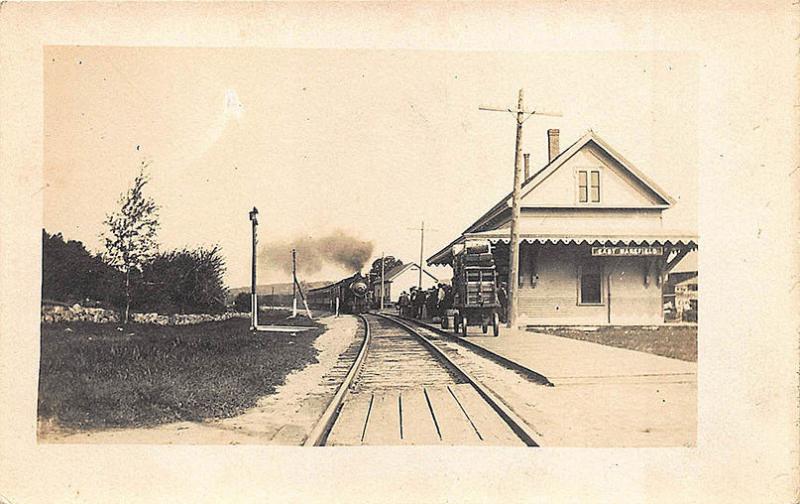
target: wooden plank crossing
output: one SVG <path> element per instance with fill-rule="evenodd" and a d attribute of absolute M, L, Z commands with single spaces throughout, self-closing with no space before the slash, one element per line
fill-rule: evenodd
<path fill-rule="evenodd" d="M 403 390 L 400 395 L 400 399 L 402 406 L 402 422 L 403 436 L 402 443 L 406 445 L 427 445 L 440 444 L 441 440 L 433 417 L 424 393 L 424 389 L 420 387 L 415 389 Z"/>
<path fill-rule="evenodd" d="M 450 390 L 461 406 L 466 412 L 472 423 L 480 434 L 483 444 L 506 446 L 526 446 L 496 412 L 480 395 L 474 387 L 468 384 L 450 385 Z"/>
<path fill-rule="evenodd" d="M 461 408 L 451 393 L 448 387 L 430 387 L 425 390 L 437 420 L 439 427 L 443 444 L 452 445 L 468 445 L 481 444 L 481 439 L 476 430 L 471 423 L 469 418 Z"/>
<path fill-rule="evenodd" d="M 525 445 L 469 383 L 460 385 L 425 387 L 370 393 L 353 394 L 344 402 L 338 418 L 327 440 L 327 445 L 370 445 L 374 446 L 401 445 L 487 445 L 520 446 Z"/>
<path fill-rule="evenodd" d="M 367 445 L 393 445 L 401 443 L 401 430 L 399 410 L 399 395 L 396 391 L 382 394 L 373 394 L 374 400 L 366 426 L 365 435 L 362 444 Z"/>
<path fill-rule="evenodd" d="M 363 394 L 361 395 L 353 396 L 343 403 L 340 413 L 332 429 L 328 436 L 326 444 L 333 446 L 338 445 L 352 446 L 362 444 L 362 438 L 364 434 L 364 429 L 367 421 L 373 398 L 371 394 Z"/>

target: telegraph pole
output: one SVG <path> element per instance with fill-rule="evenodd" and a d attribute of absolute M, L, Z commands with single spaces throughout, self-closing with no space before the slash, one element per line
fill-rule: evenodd
<path fill-rule="evenodd" d="M 296 264 L 296 249 L 292 248 L 292 292 L 293 306 L 292 317 L 297 317 L 297 295 Z"/>
<path fill-rule="evenodd" d="M 418 286 L 419 290 L 422 290 L 423 267 L 424 255 L 424 221 L 422 221 L 420 231 L 420 250 L 419 269 L 419 273 Z"/>
<path fill-rule="evenodd" d="M 251 330 L 256 330 L 258 323 L 257 313 L 256 274 L 256 260 L 257 256 L 256 252 L 257 244 L 257 227 L 258 223 L 257 219 L 258 211 L 255 206 L 248 214 L 252 224 L 252 254 L 251 261 L 252 265 L 251 276 Z"/>
<path fill-rule="evenodd" d="M 418 287 L 421 291 L 422 287 L 423 272 L 424 248 L 424 240 L 425 226 L 423 220 L 420 228 L 406 228 L 409 230 L 420 231 L 420 249 L 419 270 Z M 433 229 L 429 228 L 428 231 L 438 231 L 438 229 Z"/>
<path fill-rule="evenodd" d="M 517 119 L 514 170 L 514 185 L 512 195 L 512 210 L 510 236 L 508 290 L 508 326 L 512 328 L 516 327 L 518 311 L 519 259 L 519 238 L 520 200 L 522 181 L 521 165 L 522 155 L 522 125 L 527 119 L 525 115 L 529 118 L 535 114 L 560 117 L 561 114 L 536 110 L 526 111 L 524 108 L 523 89 L 519 89 L 517 109 L 505 109 L 480 106 L 479 110 L 506 112 L 514 113 Z"/>
<path fill-rule="evenodd" d="M 384 294 L 385 284 L 385 253 L 386 252 L 382 253 L 381 266 L 381 289 L 380 309 L 383 310 L 384 308 L 384 298 L 385 298 Z"/>
<path fill-rule="evenodd" d="M 522 137 L 523 110 L 523 89 L 520 89 L 518 99 L 516 136 L 514 165 L 514 183 L 512 197 L 512 211 L 509 262 L 509 277 L 508 281 L 509 293 L 508 321 L 509 327 L 516 328 L 518 309 L 518 300 L 519 240 L 520 198 L 522 179 L 520 159 L 522 147 L 521 143 Z"/>

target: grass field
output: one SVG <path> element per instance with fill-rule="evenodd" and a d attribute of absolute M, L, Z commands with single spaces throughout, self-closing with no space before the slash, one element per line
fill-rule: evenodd
<path fill-rule="evenodd" d="M 174 421 L 196 421 L 234 416 L 255 405 L 259 397 L 272 393 L 291 371 L 317 361 L 313 342 L 322 331 L 321 327 L 292 336 L 286 333 L 250 332 L 248 319 L 236 318 L 226 321 L 183 326 L 132 325 L 120 332 L 115 324 L 67 323 L 42 325 L 40 374 L 38 407 L 40 419 L 54 419 L 58 425 L 70 429 L 147 426 Z M 260 324 L 284 318 L 287 312 L 260 313 Z M 280 323 L 308 324 L 305 318 Z"/>
<path fill-rule="evenodd" d="M 666 325 L 653 328 L 611 326 L 607 327 L 600 327 L 596 330 L 591 331 L 567 328 L 537 328 L 535 331 L 622 348 L 646 352 L 654 354 L 693 362 L 697 362 L 697 326 L 672 326 Z"/>

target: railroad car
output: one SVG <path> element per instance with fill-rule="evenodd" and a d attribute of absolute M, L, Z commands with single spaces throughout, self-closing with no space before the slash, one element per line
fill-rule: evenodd
<path fill-rule="evenodd" d="M 354 314 L 365 313 L 369 307 L 370 299 L 369 278 L 358 273 L 327 286 L 310 290 L 308 296 L 310 306 L 335 312 L 337 307 L 337 299 L 340 313 L 350 313 Z"/>

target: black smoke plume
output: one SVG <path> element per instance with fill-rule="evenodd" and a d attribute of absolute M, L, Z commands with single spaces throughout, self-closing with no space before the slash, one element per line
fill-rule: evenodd
<path fill-rule="evenodd" d="M 290 274 L 292 270 L 292 263 L 291 250 L 295 248 L 297 256 L 297 272 L 303 274 L 312 274 L 321 270 L 324 265 L 329 264 L 339 266 L 349 273 L 361 270 L 372 255 L 373 247 L 372 242 L 359 240 L 338 230 L 326 236 L 318 237 L 307 236 L 299 237 L 287 242 L 279 243 L 271 243 L 261 248 L 259 259 L 262 265 L 269 269 L 278 269 Z"/>

